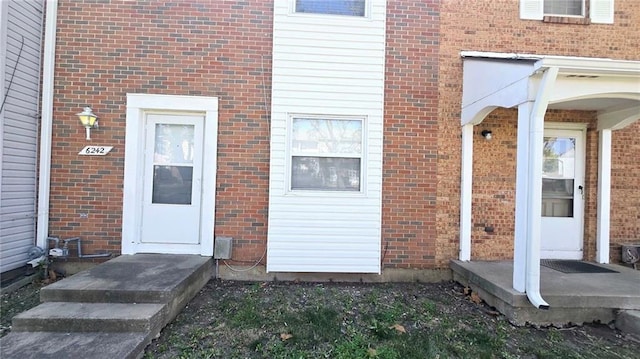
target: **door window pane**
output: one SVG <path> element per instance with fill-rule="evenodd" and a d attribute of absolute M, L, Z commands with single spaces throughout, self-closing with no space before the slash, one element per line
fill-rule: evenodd
<path fill-rule="evenodd" d="M 159 164 L 187 164 L 192 163 L 194 156 L 194 125 L 156 124 L 155 135 L 155 142 L 154 163 Z"/>
<path fill-rule="evenodd" d="M 542 201 L 542 217 L 573 217 L 574 197 L 575 159 L 575 138 L 551 137 L 544 137 L 543 156 Z"/>
<path fill-rule="evenodd" d="M 174 166 L 154 165 L 154 171 L 152 195 L 152 203 L 157 204 L 175 204 L 190 205 L 192 201 L 192 183 L 193 167 L 187 166 Z"/>
<path fill-rule="evenodd" d="M 339 158 L 317 157 L 298 157 L 294 156 L 292 159 L 292 182 L 291 187 L 295 190 L 305 189 L 343 191 L 360 191 L 360 158 Z"/>
<path fill-rule="evenodd" d="M 157 204 L 175 204 L 190 205 L 192 200 L 192 188 L 194 149 L 195 129 L 194 125 L 164 124 L 155 124 L 155 138 L 153 174 L 152 203 Z"/>

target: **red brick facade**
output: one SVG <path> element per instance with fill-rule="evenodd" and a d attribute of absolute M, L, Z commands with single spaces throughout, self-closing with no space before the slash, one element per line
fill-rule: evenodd
<path fill-rule="evenodd" d="M 382 248 L 383 254 L 383 268 L 431 268 L 435 265 L 436 247 L 436 181 L 438 146 L 438 113 L 438 59 L 439 1 L 388 1 L 387 18 L 384 131 Z"/>
<path fill-rule="evenodd" d="M 216 96 L 219 100 L 218 164 L 216 194 L 215 235 L 235 237 L 233 260 L 250 261 L 260 258 L 266 247 L 269 171 L 269 126 L 273 7 L 270 1 L 82 1 L 60 0 L 58 8 L 50 217 L 50 234 L 63 237 L 82 236 L 85 252 L 108 251 L 120 253 L 121 243 L 126 93 Z M 460 191 L 460 108 L 462 88 L 462 50 L 528 53 L 637 60 L 637 50 L 640 46 L 640 2 L 617 1 L 614 25 L 557 24 L 519 20 L 516 0 L 455 1 L 387 1 L 387 29 L 382 226 L 383 268 L 445 268 L 449 260 L 458 256 Z M 472 254 L 473 259 L 503 259 L 512 257 L 515 183 L 516 110 L 495 110 L 475 131 L 489 128 L 494 132 L 495 142 L 475 141 Z M 640 127 L 639 123 L 613 134 L 612 243 L 640 239 Z M 595 223 L 597 183 L 597 136 L 594 112 L 549 112 L 547 120 L 588 122 L 585 227 L 585 256 L 591 260 L 595 254 Z M 103 157 L 83 157 L 76 154 L 87 143 L 74 115 L 89 104 L 100 118 L 100 128 L 93 131 L 91 144 L 115 146 L 111 154 Z M 484 226 L 494 226 L 494 233 L 485 233 Z"/>
<path fill-rule="evenodd" d="M 458 257 L 459 239 L 460 158 L 460 113 L 462 89 L 462 68 L 461 51 L 481 51 L 638 60 L 637 50 L 640 46 L 640 3 L 633 1 L 616 1 L 614 25 L 594 24 L 584 25 L 525 20 L 520 20 L 518 2 L 511 0 L 486 0 L 482 1 L 442 1 L 440 11 L 439 114 L 439 142 L 437 204 L 438 213 L 437 232 L 437 265 L 446 266 L 449 259 Z M 513 242 L 515 179 L 515 155 L 517 111 L 500 109 L 493 112 L 475 129 L 474 154 L 474 182 L 472 242 L 472 259 L 512 259 Z M 640 208 L 640 195 L 638 177 L 640 167 L 638 141 L 640 126 L 636 124 L 613 133 L 612 203 L 611 242 L 639 241 L 640 223 L 638 212 Z M 562 112 L 548 111 L 546 121 L 574 121 L 588 123 L 586 175 L 584 253 L 586 259 L 593 259 L 595 254 L 598 134 L 595 128 L 595 112 Z M 494 132 L 495 142 L 480 141 L 479 131 L 490 127 Z M 483 230 L 485 224 L 494 226 L 495 232 L 490 235 Z"/>
<path fill-rule="evenodd" d="M 88 252 L 103 250 L 119 253 L 121 249 L 122 208 L 126 93 L 140 93 L 213 96 L 219 97 L 219 145 L 216 199 L 216 235 L 231 236 L 237 239 L 234 259 L 251 260 L 261 255 L 265 247 L 268 199 L 270 82 L 271 78 L 271 50 L 272 4 L 258 0 L 239 3 L 235 1 L 177 1 L 171 2 L 141 1 L 63 1 L 59 3 L 56 61 L 50 219 L 50 234 L 66 237 L 81 236 Z M 75 115 L 86 104 L 91 105 L 99 118 L 100 128 L 93 131 L 91 144 L 114 146 L 113 152 L 103 157 L 83 157 L 76 154 L 86 143 Z M 82 213 L 88 213 L 88 218 L 81 218 Z"/>

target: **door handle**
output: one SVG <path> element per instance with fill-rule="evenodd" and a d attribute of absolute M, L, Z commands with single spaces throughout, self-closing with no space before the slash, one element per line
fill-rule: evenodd
<path fill-rule="evenodd" d="M 578 189 L 580 192 L 581 197 L 582 195 L 582 199 L 584 199 L 584 188 L 581 184 L 580 186 L 579 184 Z"/>

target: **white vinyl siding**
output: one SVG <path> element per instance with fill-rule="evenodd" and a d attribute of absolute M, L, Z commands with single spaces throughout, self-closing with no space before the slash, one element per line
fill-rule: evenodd
<path fill-rule="evenodd" d="M 6 100 L 0 116 L 0 272 L 5 272 L 25 265 L 28 258 L 28 252 L 34 245 L 35 240 L 36 206 L 36 165 L 38 125 L 41 39 L 44 1 L 13 0 L 0 2 L 0 58 L 1 82 L 0 101 Z"/>
<path fill-rule="evenodd" d="M 381 256 L 381 221 L 382 153 L 386 0 L 367 1 L 368 17 L 334 16 L 291 12 L 291 1 L 275 1 L 274 15 L 270 182 L 267 268 L 268 272 L 316 272 L 379 273 Z M 290 140 L 290 117 L 294 115 L 302 118 L 309 116 L 316 118 L 357 118 L 363 120 L 361 191 L 291 191 Z"/>
<path fill-rule="evenodd" d="M 614 0 L 589 0 L 585 0 L 585 5 L 587 1 L 589 2 L 589 17 L 592 23 L 612 24 L 614 19 Z M 541 20 L 545 17 L 544 10 L 544 2 L 550 0 L 520 0 L 520 19 Z"/>

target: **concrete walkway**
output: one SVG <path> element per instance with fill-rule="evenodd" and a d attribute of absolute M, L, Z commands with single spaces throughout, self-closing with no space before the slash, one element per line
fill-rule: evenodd
<path fill-rule="evenodd" d="M 212 259 L 208 257 L 181 255 L 139 254 L 121 256 L 41 289 L 41 305 L 14 317 L 11 333 L 0 340 L 0 357 L 4 359 L 15 358 L 25 359 L 36 358 L 93 358 L 97 359 L 138 358 L 142 356 L 146 347 L 212 277 Z"/>

